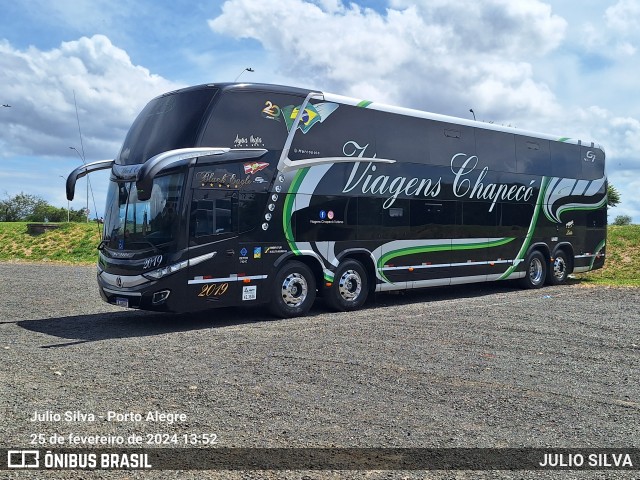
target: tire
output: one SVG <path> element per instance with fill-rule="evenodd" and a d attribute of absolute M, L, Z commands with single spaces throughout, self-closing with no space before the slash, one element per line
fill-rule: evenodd
<path fill-rule="evenodd" d="M 527 257 L 525 261 L 526 268 L 525 271 L 525 276 L 520 280 L 520 284 L 523 288 L 530 289 L 535 289 L 540 288 L 544 285 L 547 275 L 547 261 L 539 250 L 533 250 Z"/>
<path fill-rule="evenodd" d="M 350 311 L 358 309 L 363 306 L 366 301 L 368 293 L 368 277 L 366 271 L 360 262 L 353 260 L 347 260 L 340 264 L 334 275 L 334 281 L 331 287 L 325 292 L 326 302 L 331 309 L 338 311 Z"/>
<path fill-rule="evenodd" d="M 562 250 L 558 250 L 554 256 L 554 260 L 549 269 L 547 276 L 547 283 L 551 285 L 557 285 L 564 284 L 566 281 L 570 272 L 570 266 L 567 254 Z"/>
<path fill-rule="evenodd" d="M 274 316 L 282 318 L 289 318 L 306 315 L 313 304 L 316 296 L 316 282 L 312 272 L 305 264 L 297 261 L 291 261 L 284 264 L 275 277 L 269 309 Z"/>

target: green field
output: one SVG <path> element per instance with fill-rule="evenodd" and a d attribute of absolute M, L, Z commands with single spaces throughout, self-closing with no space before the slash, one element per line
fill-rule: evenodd
<path fill-rule="evenodd" d="M 35 236 L 27 234 L 27 224 L 23 222 L 0 222 L 0 261 L 13 261 L 56 262 L 76 264 L 95 264 L 97 260 L 96 248 L 100 241 L 100 227 L 95 223 L 61 223 L 59 229 Z M 585 285 L 640 286 L 640 225 L 610 226 L 608 232 L 606 265 L 604 269 L 575 276 Z"/>
<path fill-rule="evenodd" d="M 61 223 L 58 229 L 34 236 L 27 233 L 27 222 L 0 222 L 0 261 L 13 261 L 58 262 L 76 264 L 95 264 L 97 260 L 97 246 L 100 241 L 100 226 L 95 223 Z"/>

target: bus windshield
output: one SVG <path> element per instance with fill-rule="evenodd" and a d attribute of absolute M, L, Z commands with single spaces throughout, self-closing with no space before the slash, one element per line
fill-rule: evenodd
<path fill-rule="evenodd" d="M 160 177 L 154 180 L 151 197 L 146 201 L 140 201 L 137 196 L 135 182 L 119 182 L 112 180 L 109 186 L 105 219 L 104 241 L 106 246 L 111 249 L 126 250 L 143 250 L 151 248 L 156 249 L 160 246 L 173 242 L 177 238 L 179 221 L 177 215 L 182 193 L 184 174 L 174 174 Z"/>
<path fill-rule="evenodd" d="M 117 159 L 116 164 L 127 165 L 142 163 L 157 154 L 174 149 L 191 147 L 195 146 L 200 124 L 211 101 L 217 92 L 216 88 L 207 87 L 189 90 L 162 96 L 152 100 L 138 116 L 129 130 Z"/>

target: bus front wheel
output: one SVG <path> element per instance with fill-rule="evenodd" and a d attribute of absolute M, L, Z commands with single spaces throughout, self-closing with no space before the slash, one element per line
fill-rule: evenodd
<path fill-rule="evenodd" d="M 347 260 L 338 266 L 338 268 L 335 273 L 333 283 L 326 293 L 326 300 L 329 307 L 337 311 L 348 311 L 355 310 L 363 306 L 367 298 L 368 292 L 368 280 L 366 272 L 361 263 L 355 260 Z"/>
<path fill-rule="evenodd" d="M 275 316 L 283 318 L 289 318 L 299 316 L 304 316 L 310 309 L 316 297 L 316 284 L 312 271 L 304 264 L 297 261 L 292 261 L 286 263 L 276 274 L 273 286 L 271 301 L 269 305 L 270 312 Z"/>
<path fill-rule="evenodd" d="M 547 274 L 547 262 L 541 252 L 537 250 L 533 250 L 527 257 L 525 261 L 525 275 L 521 280 L 521 287 L 529 289 L 534 289 L 541 288 L 545 282 Z"/>

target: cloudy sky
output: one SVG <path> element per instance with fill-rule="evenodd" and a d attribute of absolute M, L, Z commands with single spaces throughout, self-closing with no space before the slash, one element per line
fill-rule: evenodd
<path fill-rule="evenodd" d="M 337 0 L 55 0 L 0 0 L 0 103 L 12 106 L 0 108 L 0 197 L 24 192 L 38 195 L 58 206 L 65 206 L 64 177 L 80 163 L 82 151 L 88 161 L 114 158 L 135 115 L 154 96 L 179 87 L 203 83 L 241 80 L 294 85 L 467 118 L 471 107 L 479 120 L 598 142 L 606 148 L 608 177 L 622 194 L 622 204 L 610 212 L 610 219 L 626 214 L 640 224 L 640 96 L 638 92 L 640 63 L 640 0 L 359 0 L 348 2 Z M 102 171 L 91 180 L 99 216 L 103 211 L 107 178 Z M 79 194 L 70 206 L 81 209 L 86 200 Z M 84 179 L 77 188 L 84 192 Z"/>

